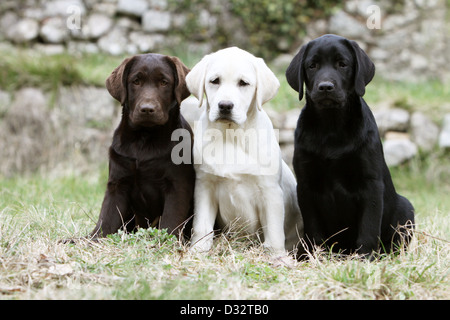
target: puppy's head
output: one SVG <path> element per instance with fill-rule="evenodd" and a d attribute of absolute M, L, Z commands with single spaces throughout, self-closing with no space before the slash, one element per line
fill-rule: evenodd
<path fill-rule="evenodd" d="M 203 100 L 203 95 L 206 95 L 208 117 L 211 122 L 219 121 L 228 122 L 233 122 L 241 126 L 247 119 L 248 115 L 256 109 L 261 110 L 261 105 L 274 97 L 280 85 L 278 80 L 271 70 L 267 66 L 261 58 L 257 58 L 249 53 L 236 47 L 232 47 L 218 51 L 212 54 L 206 56 L 193 68 L 186 78 L 187 86 L 193 95 L 199 99 L 201 107 Z"/>
<path fill-rule="evenodd" d="M 186 86 L 185 77 L 189 70 L 178 58 L 155 54 L 144 54 L 134 56 L 126 59 L 113 71 L 106 81 L 106 86 L 110 94 L 124 106 L 128 111 L 128 116 L 131 123 L 136 126 L 151 127 L 158 125 L 164 125 L 169 120 L 169 113 L 172 108 L 179 107 L 180 103 L 190 94 Z"/>
<path fill-rule="evenodd" d="M 314 105 L 320 108 L 339 108 L 345 106 L 348 98 L 352 93 L 362 97 L 365 92 L 365 87 L 373 78 L 375 71 L 375 67 L 373 63 L 364 51 L 360 48 L 356 42 L 336 35 L 324 35 L 304 45 L 293 59 L 286 72 L 286 77 L 288 82 L 293 89 L 299 92 L 299 100 L 303 99 L 303 84 L 305 84 L 306 94 L 314 103 Z"/>

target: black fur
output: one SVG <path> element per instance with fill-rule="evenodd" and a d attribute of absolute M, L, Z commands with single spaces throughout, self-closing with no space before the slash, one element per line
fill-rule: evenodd
<path fill-rule="evenodd" d="M 303 98 L 303 84 L 305 84 L 306 104 L 299 117 L 295 134 L 295 147 L 293 164 L 298 183 L 297 188 L 298 198 L 304 221 L 306 242 L 310 249 L 315 245 L 325 245 L 340 253 L 357 253 L 372 257 L 373 251 L 391 252 L 410 241 L 409 229 L 413 229 L 414 219 L 414 209 L 409 201 L 396 193 L 389 170 L 385 162 L 382 146 L 375 120 L 371 111 L 362 97 L 365 92 L 365 87 L 373 78 L 375 71 L 374 64 L 356 42 L 334 35 L 325 35 L 304 45 L 292 61 L 286 72 L 287 81 L 293 89 L 299 92 L 299 100 Z"/>

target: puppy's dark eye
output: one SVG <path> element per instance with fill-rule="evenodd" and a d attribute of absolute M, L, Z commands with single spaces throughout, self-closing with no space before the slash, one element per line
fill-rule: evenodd
<path fill-rule="evenodd" d="M 339 61 L 338 64 L 338 65 L 340 68 L 344 68 L 347 67 L 347 63 L 343 61 Z"/>
<path fill-rule="evenodd" d="M 160 80 L 160 86 L 163 86 L 164 87 L 168 85 L 168 81 L 164 79 Z"/>
<path fill-rule="evenodd" d="M 314 63 L 310 63 L 308 67 L 310 68 L 308 69 L 316 69 L 317 68 L 317 64 L 313 62 Z"/>
<path fill-rule="evenodd" d="M 141 80 L 139 78 L 135 78 L 132 82 L 134 85 L 139 86 L 141 84 Z"/>
<path fill-rule="evenodd" d="M 243 80 L 240 80 L 238 84 L 238 85 L 242 87 L 250 85 L 249 84 L 249 83 Z"/>
<path fill-rule="evenodd" d="M 210 83 L 215 85 L 219 85 L 220 83 L 220 79 L 219 78 L 215 78 L 211 80 L 210 79 Z"/>

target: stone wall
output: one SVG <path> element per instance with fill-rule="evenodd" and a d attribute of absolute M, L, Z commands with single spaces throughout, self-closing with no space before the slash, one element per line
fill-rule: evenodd
<path fill-rule="evenodd" d="M 225 21 L 233 21 L 233 25 L 239 26 L 239 22 L 226 11 L 226 1 L 209 0 L 215 9 L 211 11 L 203 9 L 195 13 L 180 13 L 169 10 L 168 0 L 1 0 L 0 5 L 0 43 L 31 48 L 51 54 L 62 52 L 104 52 L 112 55 L 133 54 L 143 52 L 157 52 L 180 44 L 204 53 L 217 49 L 214 37 L 219 25 Z M 105 163 L 113 130 L 118 122 L 120 111 L 116 102 L 105 89 L 86 86 L 61 87 L 53 95 L 40 88 L 23 88 L 16 92 L 8 92 L 0 87 L 0 149 L 1 153 L 0 176 L 58 167 L 66 169 L 89 170 L 93 163 Z M 281 45 L 274 49 L 280 54 L 273 62 L 285 67 L 303 43 L 325 33 L 335 33 L 357 40 L 375 62 L 378 74 L 390 78 L 409 80 L 425 78 L 449 79 L 449 19 L 445 0 L 424 1 L 420 0 L 389 1 L 348 0 L 327 19 L 320 19 L 309 23 L 306 32 L 292 47 Z M 419 112 L 412 113 L 391 108 L 374 112 L 384 141 L 385 156 L 390 165 L 396 165 L 418 154 L 419 149 L 428 152 L 441 148 L 450 149 L 450 115 L 443 116 L 443 123 L 434 123 L 425 115 Z M 280 142 L 285 160 L 292 161 L 293 135 L 300 108 L 282 114 L 266 108 L 276 129 L 280 129 Z M 181 37 L 177 31 L 185 27 L 192 15 L 209 31 L 205 34 L 194 35 L 189 39 Z M 245 34 L 240 28 L 231 39 L 230 45 L 238 45 L 245 49 Z M 181 110 L 198 112 L 197 103 L 188 98 Z M 368 8 L 374 4 L 379 10 L 379 21 Z M 368 28 L 378 23 L 379 29 Z M 96 122 L 100 117 L 103 123 Z"/>
<path fill-rule="evenodd" d="M 38 88 L 23 88 L 13 94 L 0 90 L 0 106 L 4 105 L 8 106 L 0 118 L 0 176 L 9 176 L 18 173 L 34 172 L 38 170 L 61 172 L 72 171 L 83 172 L 92 170 L 93 165 L 104 164 L 107 159 L 107 151 L 111 142 L 113 131 L 119 123 L 121 111 L 117 103 L 104 88 L 85 86 L 72 86 L 70 87 L 60 87 L 55 97 Z M 425 154 L 441 149 L 450 151 L 450 114 L 444 115 L 442 123 L 436 124 L 426 115 L 418 111 L 411 113 L 401 108 L 377 109 L 374 113 L 384 145 L 385 158 L 389 166 L 399 165 L 419 155 L 420 150 Z M 275 128 L 279 130 L 279 141 L 284 160 L 291 166 L 294 148 L 294 132 L 300 112 L 300 107 L 284 112 L 275 111 L 265 104 L 265 109 Z M 192 127 L 202 111 L 198 106 L 198 100 L 192 96 L 183 101 L 181 111 Z M 48 107 L 54 98 L 52 110 Z"/>
<path fill-rule="evenodd" d="M 246 34 L 240 27 L 239 19 L 231 15 L 227 1 L 205 0 L 208 4 L 191 12 L 181 12 L 176 9 L 176 0 L 53 0 L 49 1 L 37 0 L 3 0 L 0 4 L 0 40 L 19 45 L 34 46 L 38 49 L 51 53 L 62 51 L 66 49 L 70 52 L 104 52 L 115 55 L 157 51 L 183 43 L 207 53 L 218 48 L 219 31 L 229 33 L 229 45 L 237 45 L 246 50 Z M 446 0 L 401 0 L 397 1 L 377 0 L 348 0 L 328 18 L 311 21 L 305 31 L 299 30 L 299 39 L 291 47 L 282 41 L 274 50 L 281 54 L 294 55 L 302 43 L 325 33 L 335 33 L 358 41 L 376 64 L 378 73 L 388 78 L 407 79 L 437 78 L 446 81 L 450 79 L 450 23 L 448 17 Z M 180 33 L 192 19 L 207 32 L 200 34 L 193 34 L 189 37 L 180 37 Z"/>
<path fill-rule="evenodd" d="M 113 132 L 119 121 L 121 111 L 115 100 L 111 97 L 105 88 L 99 88 L 88 86 L 72 86 L 68 87 L 60 87 L 54 96 L 39 88 L 23 88 L 11 94 L 0 89 L 0 106 L 7 106 L 0 117 L 0 176 L 12 176 L 19 173 L 31 173 L 41 170 L 45 172 L 53 171 L 63 173 L 75 171 L 80 172 L 89 171 L 97 165 L 104 164 L 108 156 L 107 151 L 111 141 Z"/>
<path fill-rule="evenodd" d="M 450 150 L 450 114 L 445 115 L 442 123 L 442 127 L 433 122 L 427 115 L 419 111 L 411 112 L 400 108 L 378 109 L 373 111 L 383 143 L 383 149 L 387 165 L 391 167 L 400 165 L 410 160 L 419 155 L 419 150 L 423 154 L 428 154 L 439 149 L 444 150 Z M 283 157 L 288 164 L 291 164 L 294 148 L 294 131 L 296 127 L 298 117 L 300 113 L 300 109 L 295 109 L 282 113 L 270 109 L 266 109 L 272 121 L 274 128 L 279 130 L 279 141 Z"/>
<path fill-rule="evenodd" d="M 388 78 L 403 80 L 434 78 L 446 81 L 450 80 L 450 21 L 448 17 L 447 7 L 448 1 L 442 0 L 413 0 L 393 1 L 381 0 L 377 1 L 367 0 L 346 1 L 343 9 L 338 11 L 328 21 L 328 32 L 338 34 L 358 41 L 367 52 L 376 65 L 378 73 Z M 381 18 L 377 21 L 377 9 Z M 374 25 L 379 21 L 379 26 Z"/>

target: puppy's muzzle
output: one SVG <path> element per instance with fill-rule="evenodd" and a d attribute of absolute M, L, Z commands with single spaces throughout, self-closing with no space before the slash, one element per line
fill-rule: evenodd
<path fill-rule="evenodd" d="M 142 115 L 151 115 L 156 111 L 156 107 L 153 105 L 148 104 L 144 104 L 139 107 L 139 113 Z"/>
<path fill-rule="evenodd" d="M 335 90 L 335 86 L 332 82 L 328 81 L 323 81 L 318 84 L 318 91 L 322 93 L 331 93 Z"/>
<path fill-rule="evenodd" d="M 226 116 L 230 115 L 234 106 L 233 102 L 229 101 L 220 101 L 218 105 L 220 114 L 222 116 Z"/>

